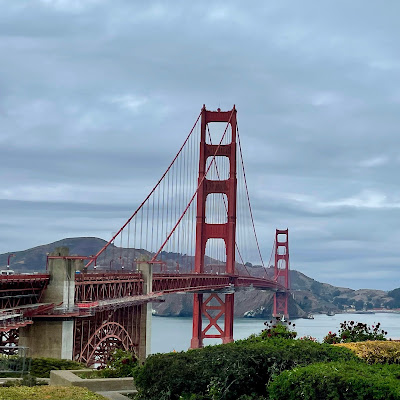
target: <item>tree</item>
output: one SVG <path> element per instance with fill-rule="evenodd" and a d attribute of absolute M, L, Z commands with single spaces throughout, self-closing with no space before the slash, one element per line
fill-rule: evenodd
<path fill-rule="evenodd" d="M 367 302 L 366 305 L 366 309 L 369 310 L 373 308 L 373 306 L 372 302 Z"/>
<path fill-rule="evenodd" d="M 314 281 L 311 285 L 311 291 L 317 295 L 319 296 L 321 293 L 321 289 L 322 291 L 323 286 L 320 282 Z"/>
<path fill-rule="evenodd" d="M 342 297 L 336 297 L 335 299 L 334 297 L 333 304 L 335 304 L 339 309 L 343 309 L 343 306 L 347 304 L 347 299 Z"/>
<path fill-rule="evenodd" d="M 302 300 L 299 304 L 303 310 L 307 312 L 311 310 L 312 306 L 312 302 L 311 301 L 308 297 L 309 296 L 304 296 L 303 300 Z"/>
<path fill-rule="evenodd" d="M 355 301 L 354 305 L 356 310 L 362 310 L 364 307 L 364 301 L 360 300 L 356 300 L 358 301 Z"/>
<path fill-rule="evenodd" d="M 374 301 L 373 304 L 374 308 L 380 308 L 382 307 L 382 303 L 380 299 L 378 299 Z"/>
<path fill-rule="evenodd" d="M 393 301 L 389 301 L 387 304 L 388 306 L 390 302 L 390 307 L 393 308 L 400 308 L 400 288 L 398 288 L 388 292 L 388 296 L 392 297 L 393 299 Z"/>

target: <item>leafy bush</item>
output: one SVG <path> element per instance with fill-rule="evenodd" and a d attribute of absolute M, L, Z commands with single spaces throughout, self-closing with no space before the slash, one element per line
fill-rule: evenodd
<path fill-rule="evenodd" d="M 30 372 L 32 376 L 40 378 L 49 378 L 51 370 L 60 370 L 77 369 L 81 369 L 86 367 L 82 364 L 74 361 L 68 360 L 62 360 L 50 358 L 32 358 L 31 361 L 31 367 Z"/>
<path fill-rule="evenodd" d="M 271 320 L 272 321 L 267 321 L 263 324 L 267 327 L 261 333 L 261 337 L 264 341 L 270 338 L 274 338 L 279 337 L 277 338 L 293 339 L 297 336 L 297 332 L 290 329 L 291 322 L 288 322 L 287 325 L 280 320 L 280 317 L 277 317 L 275 323 Z M 295 323 L 291 326 L 295 327 Z"/>
<path fill-rule="evenodd" d="M 299 340 L 307 341 L 311 341 L 315 342 L 319 341 L 316 338 L 309 335 L 306 335 L 301 337 L 300 336 Z"/>
<path fill-rule="evenodd" d="M 132 377 L 134 368 L 137 364 L 137 359 L 134 353 L 122 350 L 123 349 L 116 349 L 111 356 L 106 368 L 102 370 L 105 375 L 104 377 Z M 112 376 L 106 376 L 109 375 L 114 375 Z"/>
<path fill-rule="evenodd" d="M 22 376 L 22 379 L 10 380 L 4 382 L 4 383 L 0 384 L 0 387 L 12 387 L 19 386 L 17 387 L 24 386 L 32 387 L 35 386 L 48 385 L 48 383 L 47 382 L 43 380 L 39 380 L 35 377 L 29 374 Z"/>
<path fill-rule="evenodd" d="M 400 342 L 386 341 L 364 341 L 366 342 L 346 343 L 338 344 L 337 346 L 345 347 L 351 350 L 359 357 L 365 361 L 369 364 L 373 364 L 377 363 L 384 364 L 400 364 Z"/>
<path fill-rule="evenodd" d="M 323 339 L 324 343 L 334 344 L 339 343 L 356 342 L 372 340 L 386 340 L 385 335 L 388 333 L 380 329 L 380 323 L 375 324 L 371 327 L 366 324 L 362 323 L 358 323 L 353 321 L 345 321 L 340 324 L 340 328 L 338 334 L 329 332 L 327 336 Z"/>
<path fill-rule="evenodd" d="M 400 375 L 400 366 L 367 365 L 363 363 L 345 362 L 336 362 L 334 363 L 319 363 L 283 372 L 272 381 L 268 388 L 269 395 L 271 400 L 295 400 L 299 399 L 312 400 L 316 399 L 320 400 L 329 399 L 352 400 L 358 399 L 369 400 L 396 400 L 400 399 L 400 382 L 397 377 Z"/>
<path fill-rule="evenodd" d="M 129 352 L 121 349 L 116 349 L 109 358 L 106 367 L 97 369 L 90 372 L 85 371 L 81 373 L 76 373 L 76 375 L 84 379 L 112 378 L 133 377 L 133 370 L 137 365 L 137 359 L 134 353 Z"/>
<path fill-rule="evenodd" d="M 111 369 L 105 368 L 107 369 L 94 370 L 87 372 L 85 371 L 81 373 L 77 372 L 76 371 L 75 375 L 83 379 L 91 379 L 112 378 L 118 378 L 122 377 L 118 375 L 117 371 Z"/>
<path fill-rule="evenodd" d="M 279 338 L 263 341 L 255 337 L 224 345 L 208 346 L 203 349 L 191 350 L 185 352 L 150 355 L 144 364 L 134 370 L 135 383 L 139 393 L 138 397 L 144 400 L 178 399 L 186 394 L 204 395 L 208 399 L 236 400 L 243 396 L 252 394 L 260 396 L 265 395 L 266 386 L 273 375 L 296 366 L 309 364 L 313 362 L 348 360 L 359 360 L 350 350 L 339 347 L 307 341 L 298 341 Z"/>
<path fill-rule="evenodd" d="M 62 400 L 106 400 L 103 396 L 93 393 L 85 388 L 77 387 L 42 386 L 29 387 L 24 386 L 20 387 L 0 388 L 0 400 L 37 400 L 41 399 Z"/>

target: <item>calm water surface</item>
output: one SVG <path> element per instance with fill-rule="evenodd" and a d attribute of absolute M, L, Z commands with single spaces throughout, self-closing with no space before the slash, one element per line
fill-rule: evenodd
<path fill-rule="evenodd" d="M 395 339 L 400 339 L 400 314 L 384 313 L 377 313 L 375 314 L 336 314 L 335 316 L 315 315 L 315 319 L 297 319 L 291 321 L 296 324 L 295 329 L 299 336 L 310 335 L 321 341 L 326 334 L 330 331 L 337 332 L 341 322 L 351 320 L 366 323 L 370 326 L 380 322 L 383 329 L 388 332 L 388 337 Z M 152 353 L 166 352 L 186 350 L 189 348 L 192 331 L 192 318 L 172 318 L 152 316 L 152 336 L 151 349 Z M 243 339 L 254 333 L 259 333 L 264 327 L 264 320 L 260 319 L 237 318 L 234 322 L 234 339 Z M 221 341 L 217 339 L 207 339 L 203 344 L 219 344 Z"/>

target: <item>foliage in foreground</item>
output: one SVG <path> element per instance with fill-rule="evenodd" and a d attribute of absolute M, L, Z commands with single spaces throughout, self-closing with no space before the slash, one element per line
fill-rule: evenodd
<path fill-rule="evenodd" d="M 73 361 L 69 360 L 63 360 L 51 358 L 32 358 L 31 361 L 31 365 L 30 374 L 35 377 L 42 378 L 50 378 L 50 370 L 58 370 L 79 369 L 86 368 L 83 364 Z"/>
<path fill-rule="evenodd" d="M 51 369 L 52 370 L 82 369 L 86 367 L 82 364 L 74 361 L 68 360 L 63 360 L 51 358 L 26 358 L 26 365 L 30 367 L 29 373 L 33 376 L 39 378 L 49 378 Z M 7 359 L 10 360 L 16 364 L 22 365 L 23 359 L 17 356 L 13 356 Z M 17 375 L 16 372 L 0 372 L 0 377 L 14 377 Z M 21 372 L 18 373 L 21 375 Z"/>
<path fill-rule="evenodd" d="M 316 343 L 309 341 L 299 341 L 287 339 L 271 339 L 263 341 L 258 337 L 253 337 L 249 339 L 223 345 L 205 347 L 204 349 L 190 350 L 186 352 L 150 355 L 142 367 L 135 368 L 134 373 L 135 384 L 139 392 L 138 398 L 145 400 L 179 399 L 180 397 L 190 399 L 186 394 L 190 393 L 199 396 L 191 398 L 218 399 L 231 400 L 244 399 L 252 393 L 253 399 L 266 394 L 266 386 L 273 376 L 285 370 L 315 362 L 355 360 L 359 360 L 352 352 L 347 349 L 329 345 Z"/>
<path fill-rule="evenodd" d="M 47 382 L 43 380 L 39 380 L 35 377 L 29 374 L 22 376 L 22 379 L 8 380 L 1 384 L 0 383 L 0 387 L 15 387 L 26 386 L 31 387 L 36 386 L 45 385 L 49 384 Z"/>
<path fill-rule="evenodd" d="M 319 363 L 283 372 L 271 382 L 268 388 L 269 395 L 271 400 L 296 400 L 301 399 L 308 400 L 312 400 L 316 399 L 321 400 L 353 400 L 357 399 L 370 400 L 396 400 L 400 399 L 400 382 L 398 378 L 400 375 L 400 367 L 396 365 L 368 365 L 363 363 L 347 362 L 337 362 L 333 363 Z"/>
<path fill-rule="evenodd" d="M 19 387 L 0 388 L 0 400 L 41 400 L 45 399 L 56 400 L 105 400 L 104 397 L 89 391 L 85 388 L 75 387 L 43 386 L 30 387 L 23 386 Z"/>
<path fill-rule="evenodd" d="M 136 355 L 130 352 L 120 349 L 116 349 L 111 356 L 105 368 L 93 371 L 89 373 L 85 372 L 75 374 L 84 379 L 111 378 L 115 378 L 132 377 L 134 368 L 137 366 L 137 360 Z"/>
<path fill-rule="evenodd" d="M 400 364 L 400 342 L 386 341 L 364 341 L 366 342 L 346 343 L 338 344 L 337 346 L 345 347 L 351 350 L 359 357 L 369 364 L 373 364 L 377 363 L 384 364 Z"/>
<path fill-rule="evenodd" d="M 366 324 L 359 322 L 349 321 L 345 321 L 340 324 L 340 328 L 337 334 L 335 333 L 329 332 L 327 336 L 323 340 L 324 343 L 334 344 L 341 343 L 356 342 L 374 340 L 386 340 L 387 332 L 380 328 L 380 323 L 375 324 L 371 327 Z"/>
<path fill-rule="evenodd" d="M 104 377 L 132 377 L 134 368 L 137 364 L 138 360 L 134 353 L 120 349 L 116 349 L 112 354 L 110 359 L 107 364 L 106 368 L 102 370 Z"/>
<path fill-rule="evenodd" d="M 273 320 L 267 321 L 263 324 L 267 327 L 261 333 L 260 337 L 264 340 L 271 338 L 295 339 L 298 333 L 291 329 L 290 325 L 291 324 L 290 320 L 287 324 L 281 322 L 280 317 L 277 317 L 275 323 Z M 295 324 L 292 325 L 294 329 Z"/>

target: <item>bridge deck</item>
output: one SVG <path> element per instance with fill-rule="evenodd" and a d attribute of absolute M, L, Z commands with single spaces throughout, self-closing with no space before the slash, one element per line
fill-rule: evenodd
<path fill-rule="evenodd" d="M 273 280 L 249 276 L 241 276 L 229 274 L 167 273 L 153 273 L 153 292 L 147 295 L 142 294 L 143 280 L 140 272 L 127 272 L 99 272 L 81 273 L 75 275 L 75 304 L 81 305 L 82 311 L 88 303 L 93 302 L 91 309 L 96 310 L 107 308 L 124 307 L 131 304 L 136 304 L 155 300 L 166 294 L 181 292 L 199 292 L 232 291 L 242 288 L 255 288 L 263 290 L 285 291 L 284 287 Z M 17 274 L 0 276 L 0 320 L 3 326 L 7 325 L 6 321 L 13 321 L 17 315 L 26 319 L 45 312 L 52 312 L 54 305 L 40 303 L 41 296 L 49 281 L 49 274 Z M 59 315 L 59 310 L 55 313 Z"/>

